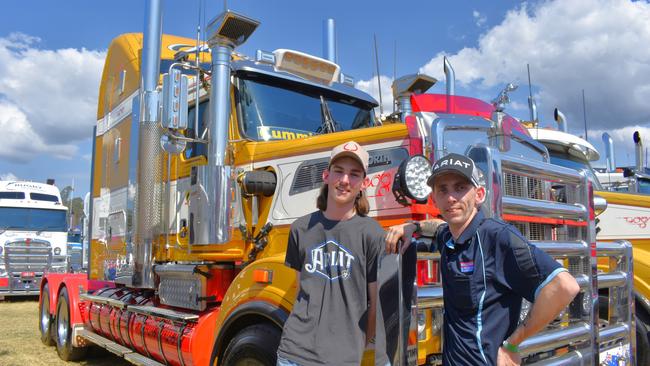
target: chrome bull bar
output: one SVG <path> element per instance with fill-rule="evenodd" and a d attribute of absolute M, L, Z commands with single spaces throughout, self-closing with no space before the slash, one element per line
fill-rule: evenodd
<path fill-rule="evenodd" d="M 632 253 L 630 243 L 595 243 L 595 225 L 590 207 L 591 193 L 588 179 L 584 173 L 550 164 L 543 161 L 526 160 L 506 154 L 490 147 L 481 146 L 470 149 L 468 153 L 483 170 L 487 178 L 488 196 L 483 207 L 487 215 L 512 221 L 514 217 L 523 217 L 527 220 L 543 219 L 550 222 L 542 231 L 541 240 L 529 240 L 557 260 L 562 261 L 576 279 L 581 289 L 580 293 L 561 315 L 546 329 L 522 343 L 520 347 L 525 364 L 596 364 L 602 352 L 619 347 L 629 347 L 631 356 L 635 348 L 634 341 L 632 277 Z M 417 310 L 433 309 L 439 312 L 444 304 L 442 286 L 437 284 L 417 287 Z M 543 193 L 534 199 L 526 195 L 527 189 L 520 190 L 523 196 L 507 194 L 505 174 L 518 175 L 525 184 L 533 185 Z M 609 289 L 609 314 L 605 327 L 598 328 L 598 289 Z M 610 258 L 611 272 L 598 274 L 596 270 L 597 256 Z M 439 261 L 439 255 L 418 253 L 418 258 Z M 564 194 L 560 200 L 556 194 L 559 189 Z"/>
<path fill-rule="evenodd" d="M 598 289 L 608 289 L 607 317 L 605 326 L 599 330 L 599 351 L 601 355 L 615 348 L 628 349 L 629 354 L 625 362 L 632 365 L 636 364 L 636 339 L 634 317 L 633 271 L 633 255 L 632 246 L 629 241 L 622 240 L 614 242 L 597 242 L 597 256 L 609 259 L 610 273 L 598 273 Z"/>

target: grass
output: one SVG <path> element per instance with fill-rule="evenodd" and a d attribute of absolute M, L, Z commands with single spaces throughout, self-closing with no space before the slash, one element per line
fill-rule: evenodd
<path fill-rule="evenodd" d="M 85 359 L 79 362 L 66 362 L 59 359 L 55 347 L 49 347 L 42 344 L 40 340 L 38 328 L 38 299 L 34 297 L 21 297 L 17 298 L 7 298 L 0 302 L 0 366 L 51 366 L 76 365 L 99 366 L 124 366 L 132 364 L 98 347 L 91 347 Z"/>

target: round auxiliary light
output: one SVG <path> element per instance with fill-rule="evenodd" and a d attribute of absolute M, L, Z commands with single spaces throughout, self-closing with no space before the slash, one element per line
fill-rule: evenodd
<path fill-rule="evenodd" d="M 55 247 L 54 250 L 54 255 L 60 255 L 61 253 L 61 248 L 59 247 Z"/>
<path fill-rule="evenodd" d="M 405 197 L 412 199 L 420 203 L 425 203 L 428 197 L 431 192 L 431 188 L 427 185 L 427 180 L 431 172 L 431 164 L 427 158 L 421 155 L 416 155 L 407 159 L 401 163 L 393 185 L 393 191 L 399 203 L 408 204 Z"/>

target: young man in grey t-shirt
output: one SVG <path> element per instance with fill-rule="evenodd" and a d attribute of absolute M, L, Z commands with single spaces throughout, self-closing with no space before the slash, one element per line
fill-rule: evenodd
<path fill-rule="evenodd" d="M 374 340 L 376 291 L 377 257 L 383 245 L 383 230 L 375 220 L 366 217 L 370 206 L 363 192 L 363 184 L 368 168 L 369 155 L 357 142 L 351 141 L 333 148 L 328 168 L 323 173 L 323 186 L 317 201 L 318 211 L 299 218 L 291 226 L 285 262 L 286 265 L 296 270 L 299 283 L 297 297 L 290 315 L 285 324 L 278 352 L 278 366 L 292 365 L 307 366 L 315 365 L 359 366 L 364 351 Z"/>

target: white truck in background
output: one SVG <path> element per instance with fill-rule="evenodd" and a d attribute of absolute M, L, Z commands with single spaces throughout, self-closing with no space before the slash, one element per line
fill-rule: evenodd
<path fill-rule="evenodd" d="M 0 181 L 0 300 L 7 296 L 28 295 L 38 295 L 42 278 L 45 272 L 67 272 L 67 207 L 62 204 L 60 192 L 55 185 L 23 181 Z"/>

